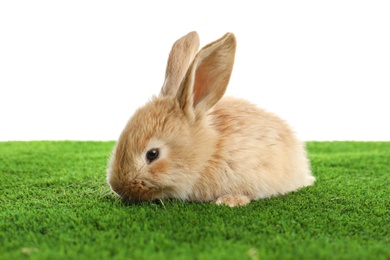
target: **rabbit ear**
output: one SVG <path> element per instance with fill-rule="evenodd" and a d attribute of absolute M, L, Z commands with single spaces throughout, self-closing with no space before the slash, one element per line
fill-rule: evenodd
<path fill-rule="evenodd" d="M 173 45 L 169 56 L 166 69 L 165 80 L 162 88 L 160 92 L 160 97 L 165 96 L 170 96 L 175 95 L 184 76 L 187 70 L 195 55 L 199 48 L 199 37 L 197 32 L 193 31 L 184 36 L 176 41 Z"/>
<path fill-rule="evenodd" d="M 194 59 L 187 72 L 181 84 L 177 93 L 177 98 L 182 109 L 188 118 L 194 119 L 204 113 L 211 108 L 221 99 L 225 92 L 230 79 L 233 67 L 236 47 L 236 40 L 233 33 L 227 33 L 221 38 L 207 45 L 200 50 Z"/>

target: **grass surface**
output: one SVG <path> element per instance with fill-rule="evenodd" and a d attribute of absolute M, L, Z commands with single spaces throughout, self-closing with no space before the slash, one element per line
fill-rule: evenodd
<path fill-rule="evenodd" d="M 105 170 L 107 158 L 113 146 L 113 142 L 2 142 L 0 146 L 0 259 L 198 259 L 390 259 L 390 142 L 380 143 L 348 142 L 312 142 L 307 144 L 314 174 L 317 178 L 316 185 L 284 196 L 254 202 L 245 207 L 232 208 L 206 203 L 202 204 L 171 201 L 160 203 L 144 203 L 136 205 L 125 205 L 110 192 L 105 180 Z"/>

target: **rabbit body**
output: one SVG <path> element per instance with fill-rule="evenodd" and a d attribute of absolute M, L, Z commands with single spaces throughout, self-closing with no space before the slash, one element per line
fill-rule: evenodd
<path fill-rule="evenodd" d="M 264 110 L 260 109 L 246 101 L 232 98 L 223 98 L 209 115 L 209 126 L 217 132 L 212 156 L 201 172 L 200 179 L 194 186 L 190 199 L 195 200 L 212 200 L 224 195 L 244 195 L 253 200 L 287 193 L 313 184 L 314 178 L 310 172 L 308 161 L 303 144 L 297 140 L 289 126 L 282 120 L 276 116 Z"/>
<path fill-rule="evenodd" d="M 168 62 L 165 81 L 159 97 L 155 97 L 143 107 L 137 110 L 125 127 L 112 153 L 107 172 L 107 179 L 111 189 L 125 200 L 136 201 L 170 198 L 192 201 L 213 201 L 217 203 L 232 206 L 244 205 L 253 200 L 284 194 L 313 184 L 315 180 L 311 173 L 304 145 L 297 139 L 287 123 L 275 115 L 259 108 L 245 100 L 227 97 L 222 98 L 227 86 L 234 62 L 235 38 L 230 32 L 220 39 L 211 43 L 198 52 L 198 35 L 193 32 L 178 40 L 172 48 Z"/>

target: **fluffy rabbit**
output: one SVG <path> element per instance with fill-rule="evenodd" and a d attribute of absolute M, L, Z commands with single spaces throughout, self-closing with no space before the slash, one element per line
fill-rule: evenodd
<path fill-rule="evenodd" d="M 236 43 L 235 35 L 229 32 L 221 38 L 205 46 L 198 53 L 199 39 L 197 32 L 191 32 L 175 42 L 169 55 L 164 83 L 159 96 L 154 98 L 143 107 L 139 108 L 128 122 L 113 150 L 107 170 L 107 180 L 112 190 L 125 200 L 133 202 L 166 198 L 202 202 L 211 201 L 233 207 L 247 204 L 253 200 L 284 194 L 313 184 L 315 180 L 310 171 L 309 164 L 303 144 L 297 140 L 289 126 L 278 117 L 255 106 L 244 100 L 232 98 L 222 98 L 228 85 L 234 62 Z"/>

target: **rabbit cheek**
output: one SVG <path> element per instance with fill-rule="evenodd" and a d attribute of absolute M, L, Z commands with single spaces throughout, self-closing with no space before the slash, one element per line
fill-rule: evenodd
<path fill-rule="evenodd" d="M 154 176 L 159 176 L 168 170 L 169 166 L 169 163 L 167 161 L 163 160 L 160 160 L 155 162 L 151 165 L 150 165 L 148 170 L 151 175 Z"/>

